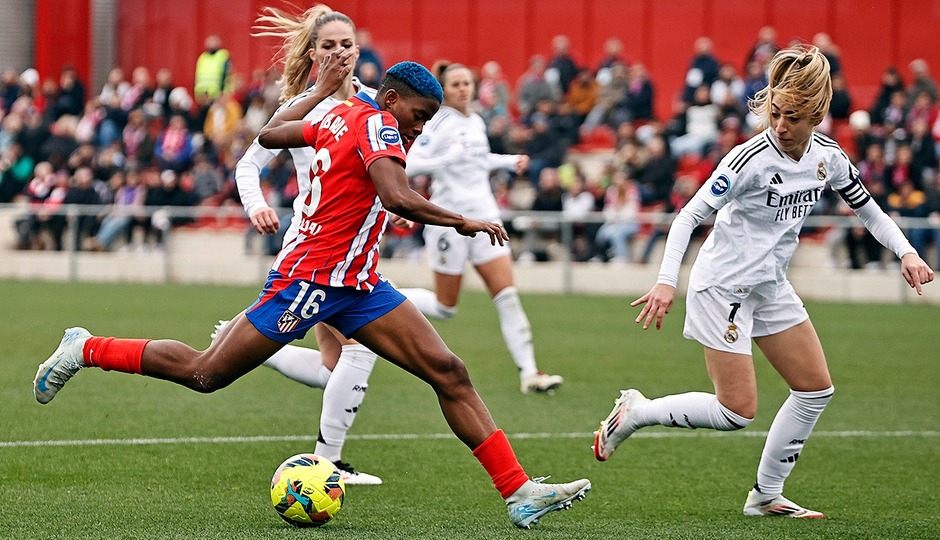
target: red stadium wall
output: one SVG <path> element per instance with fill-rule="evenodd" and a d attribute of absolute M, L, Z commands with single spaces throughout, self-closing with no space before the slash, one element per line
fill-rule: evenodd
<path fill-rule="evenodd" d="M 57 81 L 59 73 L 64 66 L 70 65 L 76 68 L 77 72 L 87 84 L 91 67 L 91 33 L 90 0 L 35 0 L 35 19 L 34 66 L 40 74 L 41 80 L 52 78 Z"/>
<path fill-rule="evenodd" d="M 478 67 L 490 59 L 499 61 L 513 85 L 533 53 L 550 54 L 550 37 L 561 32 L 570 36 L 576 61 L 595 67 L 606 37 L 617 36 L 624 42 L 627 59 L 646 65 L 656 86 L 658 115 L 668 116 L 672 97 L 681 86 L 696 36 L 706 35 L 714 39 L 716 56 L 741 68 L 759 28 L 768 24 L 776 29 L 781 45 L 795 38 L 810 40 L 815 33 L 825 30 L 841 48 L 844 69 L 856 107 L 868 107 L 877 90 L 884 67 L 895 64 L 909 81 L 908 63 L 915 58 L 924 57 L 940 76 L 940 0 L 883 0 L 872 2 L 841 0 L 750 0 L 743 10 L 741 0 L 678 0 L 670 3 L 651 0 L 436 0 L 325 0 L 329 5 L 350 15 L 360 27 L 369 29 L 387 65 L 407 58 L 429 64 L 441 57 Z M 235 69 L 247 75 L 254 69 L 268 66 L 275 42 L 249 37 L 251 24 L 263 5 L 286 5 L 274 0 L 122 0 L 117 3 L 117 62 L 127 73 L 140 64 L 154 70 L 168 66 L 176 75 L 178 84 L 192 86 L 194 64 L 206 35 L 218 34 L 231 52 Z M 36 64 L 43 76 L 56 73 L 63 63 L 73 63 L 83 75 L 88 73 L 89 28 L 89 0 L 37 0 Z"/>

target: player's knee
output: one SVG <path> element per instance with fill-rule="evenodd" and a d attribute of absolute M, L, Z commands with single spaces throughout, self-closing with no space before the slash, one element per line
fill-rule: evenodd
<path fill-rule="evenodd" d="M 472 388 L 468 371 L 464 363 L 459 357 L 448 351 L 446 355 L 439 357 L 433 364 L 434 367 L 430 382 L 438 394 L 456 394 L 468 388 Z"/>
<path fill-rule="evenodd" d="M 731 431 L 745 428 L 752 423 L 757 411 L 757 399 L 742 399 L 726 404 L 719 401 L 719 407 L 721 415 L 721 420 L 719 429 Z"/>

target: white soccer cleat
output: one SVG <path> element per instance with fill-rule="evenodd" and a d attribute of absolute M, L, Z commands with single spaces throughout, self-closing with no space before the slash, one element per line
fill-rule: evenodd
<path fill-rule="evenodd" d="M 214 343 L 225 327 L 227 325 L 232 321 L 229 320 L 219 320 L 217 324 L 214 325 L 214 329 L 210 335 L 211 343 Z"/>
<path fill-rule="evenodd" d="M 527 529 L 536 524 L 543 515 L 553 511 L 569 509 L 574 501 L 583 499 L 592 486 L 589 480 L 583 479 L 564 484 L 546 484 L 541 482 L 549 477 L 534 478 L 526 483 L 506 499 L 510 519 L 518 527 Z"/>
<path fill-rule="evenodd" d="M 615 402 L 614 408 L 606 418 L 600 424 L 599 430 L 595 432 L 595 439 L 593 447 L 595 458 L 599 461 L 606 461 L 618 446 L 626 439 L 636 431 L 630 420 L 630 412 L 636 404 L 649 401 L 642 393 L 635 389 L 621 390 L 621 395 Z"/>
<path fill-rule="evenodd" d="M 525 394 L 532 392 L 553 394 L 556 389 L 561 386 L 565 379 L 559 375 L 553 375 L 545 373 L 540 370 L 531 375 L 521 377 L 520 391 Z"/>
<path fill-rule="evenodd" d="M 348 463 L 341 461 L 336 461 L 334 464 L 341 474 L 343 480 L 346 485 L 381 485 L 383 482 L 381 478 L 377 476 L 359 471 L 357 470 Z"/>
<path fill-rule="evenodd" d="M 762 494 L 754 490 L 750 490 L 743 509 L 744 516 L 774 516 L 811 519 L 824 517 L 823 513 L 804 508 L 780 495 L 778 495 L 768 500 L 761 500 Z"/>
<path fill-rule="evenodd" d="M 83 359 L 83 346 L 91 334 L 86 329 L 79 327 L 67 329 L 58 347 L 50 357 L 40 365 L 33 383 L 33 390 L 34 396 L 39 403 L 44 404 L 50 402 L 69 379 L 85 366 Z"/>

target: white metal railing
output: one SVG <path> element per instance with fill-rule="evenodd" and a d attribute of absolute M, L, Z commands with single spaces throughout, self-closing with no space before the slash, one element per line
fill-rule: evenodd
<path fill-rule="evenodd" d="M 518 236 L 514 238 L 515 246 L 524 251 L 551 237 L 561 247 L 555 252 L 562 269 L 561 292 L 570 292 L 572 270 L 578 263 L 571 259 L 576 227 L 582 224 L 600 224 L 605 222 L 603 214 L 597 211 L 583 217 L 573 218 L 557 212 L 538 212 L 512 211 L 503 213 L 504 220 Z M 236 206 L 198 207 L 136 207 L 131 211 L 135 217 L 162 216 L 165 226 L 160 228 L 164 235 L 164 244 L 171 245 L 176 230 L 167 223 L 171 218 L 191 218 L 205 223 L 230 224 L 234 220 L 244 222 L 246 229 L 250 226 L 241 208 Z M 67 224 L 64 230 L 63 255 L 69 268 L 68 275 L 71 280 L 83 280 L 78 270 L 78 255 L 80 248 L 77 241 L 78 229 L 75 225 L 79 217 L 89 215 L 103 217 L 115 208 L 107 205 L 63 205 L 53 210 L 41 210 L 48 214 L 65 216 Z M 15 235 L 11 229 L 16 220 L 37 212 L 38 208 L 25 204 L 0 204 L 0 225 L 0 244 L 0 265 L 4 258 L 3 253 L 11 250 Z M 856 216 L 809 215 L 804 227 L 828 229 L 853 228 L 863 226 Z M 894 218 L 903 229 L 912 228 L 940 230 L 940 222 L 927 218 Z M 675 214 L 655 212 L 642 212 L 635 217 L 639 224 L 664 225 L 670 224 Z M 170 260 L 173 250 L 168 247 L 160 253 L 164 274 L 164 281 L 170 281 Z"/>

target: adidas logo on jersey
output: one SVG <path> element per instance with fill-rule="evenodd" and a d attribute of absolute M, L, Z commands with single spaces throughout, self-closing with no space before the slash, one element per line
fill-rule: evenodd
<path fill-rule="evenodd" d="M 771 178 L 770 183 L 772 185 L 778 185 L 783 183 L 781 176 L 777 173 Z"/>

